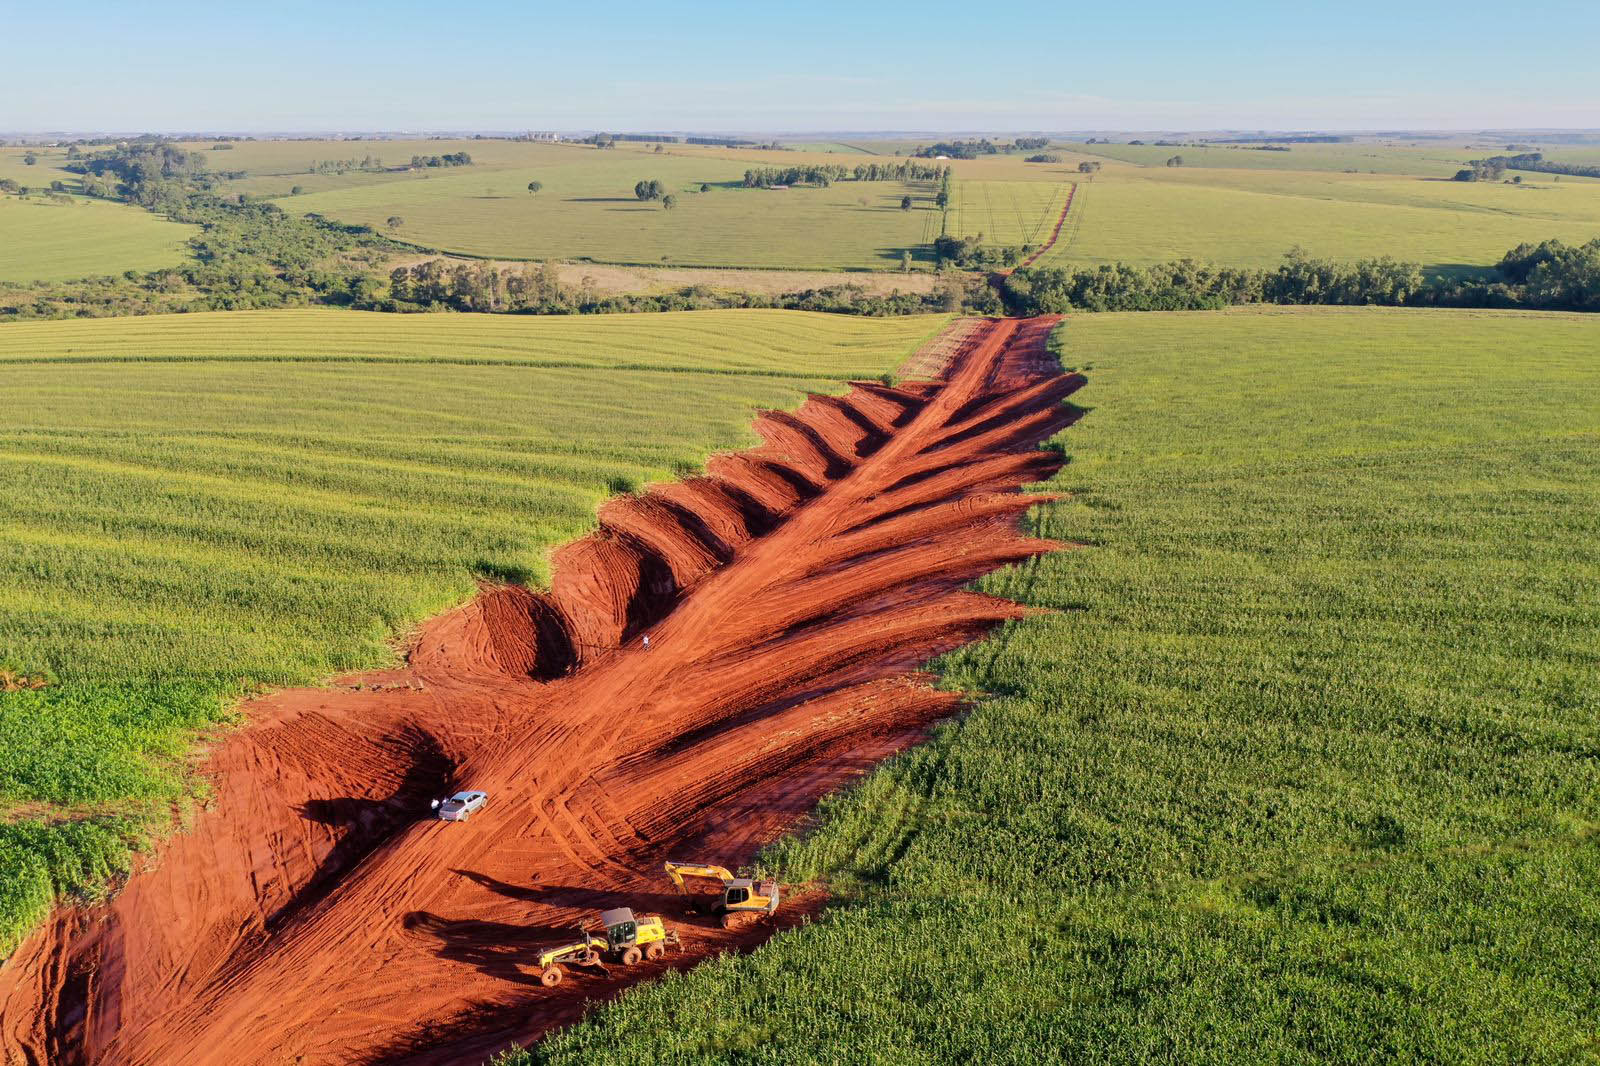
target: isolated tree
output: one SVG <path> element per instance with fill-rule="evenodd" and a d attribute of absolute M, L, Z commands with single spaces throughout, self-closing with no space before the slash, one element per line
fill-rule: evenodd
<path fill-rule="evenodd" d="M 536 195 L 543 189 L 542 182 L 536 181 L 530 181 L 527 185 L 528 192 L 532 195 Z"/>
<path fill-rule="evenodd" d="M 663 145 L 657 143 L 654 148 L 654 153 L 659 154 L 663 152 Z"/>
<path fill-rule="evenodd" d="M 711 191 L 711 187 L 709 183 L 702 183 L 700 187 L 700 193 L 706 193 Z"/>
<path fill-rule="evenodd" d="M 902 198 L 900 206 L 903 211 L 908 211 L 912 209 L 913 203 L 911 195 L 907 195 Z"/>
<path fill-rule="evenodd" d="M 24 164 L 31 166 L 36 164 L 38 160 L 37 156 L 34 152 L 30 151 L 24 154 L 23 159 Z"/>
<path fill-rule="evenodd" d="M 1171 167 L 1180 167 L 1184 165 L 1183 157 L 1180 155 L 1176 155 L 1166 160 L 1166 166 Z"/>
<path fill-rule="evenodd" d="M 387 227 L 392 230 L 400 228 L 404 225 L 404 220 L 402 216 L 389 216 L 386 221 Z"/>
<path fill-rule="evenodd" d="M 1101 169 L 1101 164 L 1096 161 L 1084 161 L 1079 163 L 1077 168 L 1080 173 L 1091 174 Z"/>
<path fill-rule="evenodd" d="M 909 273 L 912 268 L 913 257 L 911 250 L 903 250 L 901 255 L 900 268 L 903 273 Z"/>
<path fill-rule="evenodd" d="M 673 209 L 677 203 L 677 199 L 675 195 L 668 194 L 663 197 L 661 201 L 662 207 L 667 210 Z"/>
<path fill-rule="evenodd" d="M 936 195 L 935 200 L 936 204 L 941 210 L 947 208 L 949 201 L 949 195 L 948 191 L 942 189 Z"/>
<path fill-rule="evenodd" d="M 290 191 L 290 195 L 299 195 L 303 193 L 304 189 L 302 185 L 293 185 Z"/>

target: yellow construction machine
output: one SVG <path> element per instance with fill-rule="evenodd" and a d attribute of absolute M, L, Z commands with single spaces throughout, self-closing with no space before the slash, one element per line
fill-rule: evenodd
<path fill-rule="evenodd" d="M 636 917 L 628 907 L 602 911 L 599 916 L 604 937 L 581 927 L 575 931 L 573 941 L 545 950 L 537 959 L 541 984 L 553 988 L 563 980 L 563 966 L 583 966 L 596 968 L 604 972 L 606 958 L 629 967 L 644 958 L 654 960 L 660 958 L 668 946 L 678 946 L 677 932 L 666 929 L 660 917 L 652 916 Z"/>
<path fill-rule="evenodd" d="M 711 905 L 711 912 L 721 916 L 723 929 L 733 928 L 739 923 L 775 913 L 780 901 L 780 887 L 776 881 L 756 881 L 748 877 L 736 877 L 725 868 L 709 864 L 666 861 L 665 870 L 680 892 L 691 900 L 691 911 L 695 908 L 695 895 L 685 883 L 686 877 L 720 882 L 723 889 L 721 897 Z"/>

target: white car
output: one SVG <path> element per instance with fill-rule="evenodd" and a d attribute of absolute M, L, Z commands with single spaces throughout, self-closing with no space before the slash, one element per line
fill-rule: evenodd
<path fill-rule="evenodd" d="M 488 794 L 483 791 L 460 791 L 444 801 L 435 800 L 433 805 L 440 820 L 465 822 L 470 815 L 484 809 L 488 801 Z"/>

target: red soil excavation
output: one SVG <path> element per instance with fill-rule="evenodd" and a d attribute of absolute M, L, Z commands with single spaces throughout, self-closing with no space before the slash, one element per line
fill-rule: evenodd
<path fill-rule="evenodd" d="M 1019 606 L 965 590 L 981 574 L 1061 546 L 1020 534 L 1019 516 L 1044 497 L 1017 492 L 1057 470 L 1058 457 L 1036 446 L 1075 418 L 1063 400 L 1083 379 L 1062 375 L 1044 347 L 1054 319 L 988 321 L 970 334 L 940 381 L 893 387 L 862 383 L 844 398 L 812 397 L 797 414 L 766 413 L 757 424 L 764 446 L 711 461 L 708 474 L 607 503 L 599 531 L 560 550 L 550 595 L 500 586 L 422 627 L 405 669 L 346 679 L 336 688 L 278 692 L 245 708 L 251 725 L 222 739 L 206 763 L 215 794 L 207 807 L 106 905 L 63 908 L 0 969 L 0 1061 L 36 1064 L 471 1063 L 569 1022 L 637 980 L 770 937 L 773 924 L 725 933 L 710 919 L 686 919 L 661 870 L 662 859 L 690 857 L 735 866 L 808 815 L 817 799 L 913 741 L 962 703 L 917 672 L 920 664 L 1024 613 Z M 574 971 L 558 989 L 543 989 L 529 959 L 599 907 L 661 912 L 685 940 L 682 952 L 607 974 Z M 464 825 L 428 819 L 428 800 L 460 786 L 488 790 L 491 806 Z M 797 923 L 822 900 L 818 891 L 784 904 L 776 924 Z"/>

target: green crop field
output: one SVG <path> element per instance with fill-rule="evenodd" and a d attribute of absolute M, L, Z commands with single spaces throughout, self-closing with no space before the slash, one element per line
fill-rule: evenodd
<path fill-rule="evenodd" d="M 987 244 L 1006 246 L 1040 245 L 1048 239 L 1065 202 L 1070 183 L 1058 183 L 961 179 L 954 182 L 954 192 L 947 228 L 949 235 L 963 237 L 981 234 Z"/>
<path fill-rule="evenodd" d="M 1035 514 L 1040 533 L 1085 545 L 991 577 L 985 589 L 1047 609 L 944 661 L 945 682 L 990 694 L 974 711 L 824 806 L 818 828 L 767 855 L 789 880 L 828 879 L 838 898 L 818 919 L 746 956 L 732 955 L 628 994 L 524 1057 L 537 1063 L 919 1063 L 1581 1063 L 1599 1056 L 1594 946 L 1600 939 L 1600 602 L 1600 373 L 1593 320 L 1559 314 L 1345 310 L 1077 316 L 1058 335 L 1065 364 L 1086 371 L 1085 417 L 1057 440 L 1070 460 L 1049 488 L 1068 494 Z"/>
<path fill-rule="evenodd" d="M 794 408 L 808 391 L 838 391 L 842 379 L 889 372 L 946 322 L 942 316 L 872 319 L 777 311 L 706 312 L 560 319 L 285 310 L 11 324 L 0 330 L 0 388 L 7 410 L 0 437 L 0 667 L 54 680 L 46 689 L 0 695 L 0 957 L 60 890 L 100 886 L 189 788 L 178 769 L 193 729 L 222 720 L 227 699 L 252 684 L 298 684 L 393 660 L 386 638 L 472 594 L 476 576 L 546 580 L 548 550 L 592 528 L 596 505 L 608 495 L 697 469 L 709 453 L 754 443 L 749 423 L 755 408 Z"/>
<path fill-rule="evenodd" d="M 1073 219 L 1043 265 L 1076 265 L 1120 261 L 1142 264 L 1188 257 L 1241 267 L 1275 264 L 1290 247 L 1298 244 L 1315 256 L 1336 259 L 1388 256 L 1442 268 L 1490 266 L 1514 245 L 1557 237 L 1578 244 L 1600 235 L 1600 183 L 1531 177 L 1522 185 L 1456 182 L 1412 177 L 1212 170 L 1162 169 L 1146 172 L 1109 169 L 1082 186 Z"/>
<path fill-rule="evenodd" d="M 36 195 L 25 198 L 0 195 L 0 282 L 52 281 L 113 274 L 128 270 L 147 271 L 183 263 L 189 256 L 188 239 L 198 228 L 179 224 L 134 206 L 73 196 L 70 203 L 50 202 Z"/>
<path fill-rule="evenodd" d="M 562 258 L 638 264 L 820 268 L 883 268 L 898 264 L 903 250 L 919 253 L 932 207 L 932 185 L 914 187 L 895 182 L 842 182 L 828 188 L 746 189 L 737 187 L 747 164 L 713 157 L 645 156 L 629 152 L 582 152 L 572 148 L 564 165 L 480 171 L 473 167 L 408 175 L 403 179 L 326 192 L 310 192 L 280 201 L 286 209 L 370 225 L 405 241 L 445 251 L 504 258 Z M 636 200 L 631 189 L 638 180 L 660 179 L 679 200 L 674 211 Z M 918 210 L 901 211 L 900 199 L 909 192 L 919 198 Z M 545 186 L 536 197 L 525 191 L 531 179 Z M 396 230 L 385 227 L 391 215 L 405 220 Z"/>

